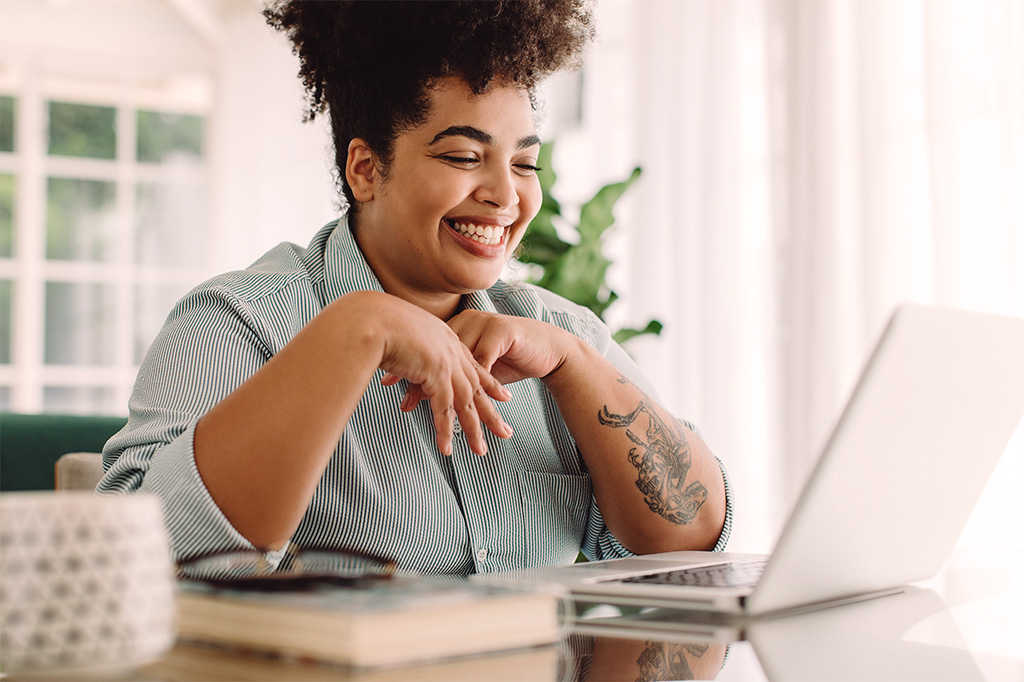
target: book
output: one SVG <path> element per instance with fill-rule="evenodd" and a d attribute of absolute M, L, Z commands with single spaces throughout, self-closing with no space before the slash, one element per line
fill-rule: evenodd
<path fill-rule="evenodd" d="M 560 672 L 566 652 L 562 646 L 544 646 L 472 655 L 432 662 L 394 667 L 353 668 L 309 660 L 294 660 L 276 655 L 206 644 L 180 643 L 164 657 L 135 671 L 134 679 L 159 680 L 163 682 L 236 682 L 240 680 L 275 682 L 282 680 L 294 682 L 408 682 L 412 680 L 423 682 L 555 682 L 564 678 Z"/>
<path fill-rule="evenodd" d="M 184 642 L 205 642 L 358 668 L 405 665 L 496 651 L 548 645 L 560 641 L 563 597 L 555 591 L 506 589 L 450 579 L 400 576 L 385 580 L 361 580 L 346 582 L 318 580 L 290 580 L 286 583 L 179 581 L 177 594 L 179 639 Z"/>

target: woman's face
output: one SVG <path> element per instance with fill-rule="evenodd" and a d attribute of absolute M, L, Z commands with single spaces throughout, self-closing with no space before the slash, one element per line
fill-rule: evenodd
<path fill-rule="evenodd" d="M 360 201 L 356 227 L 357 242 L 386 291 L 422 303 L 435 298 L 453 306 L 452 297 L 492 286 L 518 245 L 529 222 L 539 210 L 542 198 L 535 166 L 539 150 L 529 95 L 519 88 L 493 86 L 483 95 L 474 95 L 461 79 L 449 78 L 429 93 L 431 103 L 428 118 L 420 126 L 398 135 L 386 180 L 374 172 L 369 201 Z"/>

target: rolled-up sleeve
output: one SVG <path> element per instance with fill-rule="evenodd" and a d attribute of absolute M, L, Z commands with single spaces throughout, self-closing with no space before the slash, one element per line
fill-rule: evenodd
<path fill-rule="evenodd" d="M 99 493 L 153 492 L 161 499 L 175 557 L 180 561 L 212 551 L 254 548 L 235 530 L 209 494 L 196 467 L 193 443 L 196 425 L 201 416 L 258 370 L 273 353 L 255 316 L 238 299 L 211 285 L 190 293 L 176 306 L 142 363 L 129 405 L 131 414 L 127 425 L 106 444 L 103 455 L 105 474 L 97 489 Z"/>

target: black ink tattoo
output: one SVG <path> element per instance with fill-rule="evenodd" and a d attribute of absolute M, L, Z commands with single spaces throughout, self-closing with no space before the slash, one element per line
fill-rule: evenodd
<path fill-rule="evenodd" d="M 701 658 L 708 649 L 708 645 L 670 643 L 655 641 L 648 641 L 644 650 L 638 658 L 639 674 L 636 682 L 652 682 L 658 680 L 694 680 L 695 676 L 685 656 L 685 651 L 695 658 Z"/>
<path fill-rule="evenodd" d="M 646 400 L 641 400 L 640 404 L 629 414 L 612 414 L 605 405 L 597 416 L 601 424 L 614 428 L 625 428 L 627 437 L 636 445 L 628 453 L 628 460 L 640 471 L 636 483 L 650 509 L 672 523 L 683 525 L 694 522 L 700 508 L 706 500 L 708 492 L 701 482 L 693 481 L 684 490 L 682 487 L 691 466 L 691 453 L 682 424 L 677 421 L 671 425 L 666 424 L 648 404 Z M 641 436 L 638 428 L 631 429 L 635 422 L 642 422 L 644 416 L 647 424 L 645 433 Z"/>

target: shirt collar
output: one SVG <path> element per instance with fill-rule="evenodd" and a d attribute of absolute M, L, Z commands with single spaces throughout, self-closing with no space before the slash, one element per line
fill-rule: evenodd
<path fill-rule="evenodd" d="M 324 251 L 324 281 L 323 302 L 325 306 L 335 299 L 354 291 L 383 291 L 381 284 L 363 256 L 353 236 L 347 214 L 338 220 L 326 243 Z"/>
<path fill-rule="evenodd" d="M 459 310 L 475 310 L 494 313 L 497 312 L 488 290 L 479 290 L 463 295 L 460 305 Z"/>

